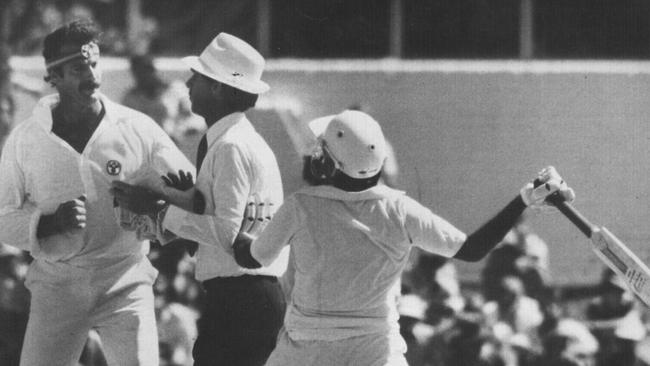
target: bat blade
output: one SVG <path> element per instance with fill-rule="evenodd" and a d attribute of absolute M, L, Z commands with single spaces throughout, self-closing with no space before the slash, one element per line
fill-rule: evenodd
<path fill-rule="evenodd" d="M 650 289 L 648 283 L 650 279 L 650 270 L 646 264 L 642 261 L 619 239 L 615 236 L 606 228 L 601 226 L 597 227 L 590 222 L 576 209 L 571 204 L 564 201 L 562 197 L 557 194 L 553 194 L 546 200 L 555 205 L 581 232 L 591 240 L 593 250 L 602 262 L 610 268 L 625 281 L 629 288 L 646 306 L 650 307 Z"/>
<path fill-rule="evenodd" d="M 628 286 L 630 290 L 636 294 L 640 300 L 650 307 L 650 290 L 649 286 L 650 274 L 650 268 L 639 258 L 619 239 L 614 235 L 605 227 L 600 227 L 593 231 L 591 238 L 594 251 L 602 261 L 622 278 Z"/>

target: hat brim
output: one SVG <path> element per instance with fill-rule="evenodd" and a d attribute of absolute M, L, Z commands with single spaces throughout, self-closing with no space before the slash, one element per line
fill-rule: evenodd
<path fill-rule="evenodd" d="M 220 74 L 208 71 L 207 69 L 201 61 L 198 56 L 190 56 L 182 58 L 182 62 L 186 64 L 191 69 L 207 77 L 252 94 L 261 94 L 267 92 L 270 88 L 268 84 L 260 80 L 254 81 L 246 80 L 242 78 L 233 79 L 232 77 L 224 74 Z"/>

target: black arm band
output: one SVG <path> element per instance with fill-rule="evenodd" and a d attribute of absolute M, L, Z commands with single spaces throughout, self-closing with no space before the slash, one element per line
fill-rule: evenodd
<path fill-rule="evenodd" d="M 251 247 L 252 241 L 250 237 L 246 237 L 242 235 L 238 235 L 233 245 L 234 255 L 236 261 L 239 266 L 250 269 L 255 269 L 263 266 L 252 256 L 251 251 Z"/>
<path fill-rule="evenodd" d="M 527 206 L 519 195 L 514 199 L 501 211 L 498 214 L 469 236 L 460 249 L 453 257 L 465 261 L 474 262 L 478 261 L 485 257 L 496 245 L 500 243 L 508 232 L 514 225 Z"/>

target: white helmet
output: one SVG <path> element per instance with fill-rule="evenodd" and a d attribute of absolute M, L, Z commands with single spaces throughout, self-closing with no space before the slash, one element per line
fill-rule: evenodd
<path fill-rule="evenodd" d="M 335 116 L 327 126 L 321 138 L 323 147 L 329 154 L 336 164 L 336 168 L 351 177 L 357 179 L 373 177 L 380 172 L 386 158 L 386 142 L 380 126 L 372 117 L 365 113 L 360 111 L 347 110 Z"/>
<path fill-rule="evenodd" d="M 317 118 L 307 123 L 309 127 L 315 136 L 321 137 L 327 127 L 332 120 L 337 116 L 333 114 Z"/>

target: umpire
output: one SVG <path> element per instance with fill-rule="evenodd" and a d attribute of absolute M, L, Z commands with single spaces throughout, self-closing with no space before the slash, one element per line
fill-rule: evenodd
<path fill-rule="evenodd" d="M 254 106 L 259 94 L 268 90 L 269 86 L 260 79 L 265 61 L 259 53 L 244 41 L 226 33 L 220 33 L 205 49 L 199 57 L 191 56 L 183 59 L 193 72 L 187 83 L 193 112 L 205 119 L 208 129 L 198 146 L 195 200 L 189 204 L 175 202 L 168 208 L 159 209 L 151 202 L 145 202 L 149 196 L 138 187 L 122 183 L 114 183 L 113 192 L 120 203 L 138 213 L 145 213 L 142 207 L 153 207 L 147 214 L 155 214 L 166 231 L 198 243 L 196 277 L 202 283 L 206 292 L 203 315 L 199 322 L 199 332 L 193 351 L 196 366 L 210 365 L 247 366 L 263 365 L 274 348 L 278 332 L 282 324 L 286 305 L 278 279 L 286 270 L 288 259 L 288 250 L 268 266 L 256 269 L 247 269 L 239 266 L 234 258 L 232 245 L 241 226 L 247 202 L 253 197 L 279 206 L 284 198 L 279 169 L 274 154 L 246 117 L 245 111 Z M 185 180 L 184 174 L 179 174 L 181 180 Z"/>

